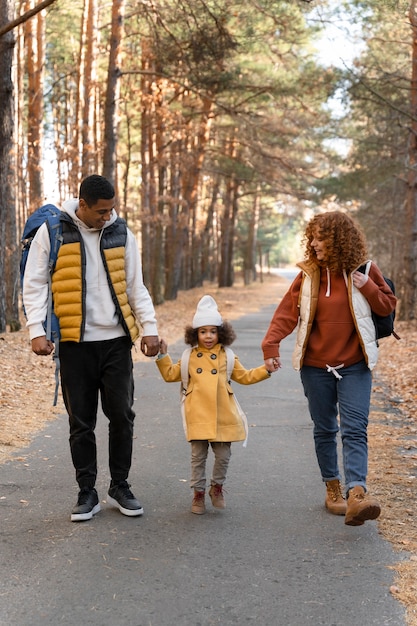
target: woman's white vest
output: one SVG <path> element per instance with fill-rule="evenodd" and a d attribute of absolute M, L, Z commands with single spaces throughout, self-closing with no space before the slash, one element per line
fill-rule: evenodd
<path fill-rule="evenodd" d="M 309 337 L 316 312 L 320 283 L 320 267 L 316 265 L 311 265 L 303 262 L 298 264 L 303 272 L 303 278 L 300 290 L 299 303 L 299 320 L 295 348 L 293 354 L 292 363 L 295 370 L 299 370 L 302 366 Z M 378 356 L 378 348 L 375 328 L 372 318 L 371 309 L 367 300 L 353 284 L 352 279 L 352 273 L 348 276 L 345 274 L 351 311 L 353 319 L 368 368 L 372 370 L 376 365 Z"/>

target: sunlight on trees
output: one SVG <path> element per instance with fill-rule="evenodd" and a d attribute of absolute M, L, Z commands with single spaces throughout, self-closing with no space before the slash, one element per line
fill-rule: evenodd
<path fill-rule="evenodd" d="M 108 176 L 117 187 L 120 213 L 139 236 L 145 279 L 156 304 L 176 297 L 178 292 L 214 280 L 221 286 L 231 286 L 239 274 L 246 283 L 260 278 L 256 269 L 294 261 L 300 253 L 297 236 L 313 211 L 337 208 L 354 212 L 367 231 L 372 256 L 395 280 L 404 303 L 404 315 L 414 317 L 416 292 L 416 253 L 411 240 L 416 228 L 414 168 L 415 156 L 410 144 L 415 122 L 412 34 L 410 20 L 415 3 L 364 1 L 334 3 L 324 0 L 315 2 L 259 0 L 255 5 L 234 1 L 216 4 L 202 0 L 169 0 L 140 4 L 127 0 L 75 0 L 69 5 L 63 1 L 7 0 L 0 10 L 1 53 L 0 114 L 3 137 L 0 175 L 6 183 L 3 193 L 0 269 L 9 268 L 0 301 L 0 327 L 17 316 L 18 239 L 26 216 L 47 198 L 58 204 L 76 193 L 82 177 L 95 171 Z M 334 45 L 325 53 L 322 40 L 355 22 L 355 47 L 338 56 Z"/>

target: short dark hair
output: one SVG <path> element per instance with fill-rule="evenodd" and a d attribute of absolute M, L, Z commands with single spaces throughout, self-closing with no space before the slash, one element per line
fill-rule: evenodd
<path fill-rule="evenodd" d="M 101 199 L 112 199 L 115 195 L 115 191 L 113 186 L 105 177 L 95 174 L 87 177 L 81 182 L 79 193 L 79 199 L 83 199 L 89 207 L 93 206 Z"/>

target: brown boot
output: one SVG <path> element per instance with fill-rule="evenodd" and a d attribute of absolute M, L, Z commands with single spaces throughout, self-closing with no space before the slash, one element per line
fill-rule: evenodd
<path fill-rule="evenodd" d="M 214 483 L 211 487 L 209 491 L 209 495 L 211 499 L 214 508 L 223 509 L 226 507 L 225 501 L 222 488 L 222 485 Z"/>
<path fill-rule="evenodd" d="M 201 515 L 202 514 L 206 513 L 205 500 L 205 493 L 204 489 L 203 491 L 194 490 L 194 497 L 192 502 L 191 511 L 193 513 Z"/>
<path fill-rule="evenodd" d="M 381 510 L 380 506 L 376 499 L 371 496 L 362 486 L 356 486 L 349 490 L 347 502 L 347 510 L 345 518 L 345 525 L 357 526 L 362 525 L 367 520 L 373 520 L 379 517 Z"/>
<path fill-rule="evenodd" d="M 325 502 L 325 506 L 329 512 L 335 515 L 345 515 L 347 508 L 346 500 L 344 498 L 340 482 L 338 479 L 336 479 L 326 482 L 326 489 L 327 489 Z"/>

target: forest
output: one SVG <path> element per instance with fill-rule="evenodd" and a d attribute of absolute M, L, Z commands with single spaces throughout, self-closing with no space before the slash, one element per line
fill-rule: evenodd
<path fill-rule="evenodd" d="M 272 267 L 297 261 L 299 236 L 307 220 L 317 211 L 338 209 L 349 212 L 362 224 L 368 239 L 370 256 L 396 284 L 400 319 L 415 320 L 417 298 L 417 0 L 253 0 L 71 0 L 2 0 L 0 7 L 0 267 L 0 332 L 20 328 L 20 237 L 28 215 L 48 200 L 58 204 L 77 195 L 82 178 L 95 172 L 109 178 L 117 189 L 118 211 L 136 235 L 142 256 L 144 277 L 155 304 L 176 299 L 179 291 L 201 286 L 206 279 L 224 287 L 232 286 L 238 274 L 249 285 Z M 353 53 L 339 55 L 340 42 Z"/>

